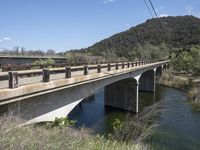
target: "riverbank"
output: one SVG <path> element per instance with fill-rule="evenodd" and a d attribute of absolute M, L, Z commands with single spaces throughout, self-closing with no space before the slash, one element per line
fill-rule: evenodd
<path fill-rule="evenodd" d="M 161 149 L 170 150 L 186 150 L 190 149 L 197 150 L 200 146 L 199 140 L 200 138 L 200 112 L 192 111 L 192 107 L 182 100 L 187 98 L 186 92 L 172 88 L 165 87 L 158 84 L 156 84 L 156 91 L 155 93 L 139 91 L 139 107 L 140 111 L 139 116 L 144 116 L 139 119 L 142 123 L 146 122 L 143 117 L 147 117 L 149 113 L 153 110 L 158 111 L 155 115 L 156 116 L 149 120 L 154 122 L 156 127 L 151 130 L 144 130 L 150 134 L 144 142 L 140 142 L 148 145 L 153 150 L 163 150 Z M 84 126 L 93 130 L 98 134 L 106 135 L 112 132 L 110 124 L 116 124 L 120 128 L 123 123 L 131 120 L 127 118 L 128 112 L 124 112 L 117 109 L 115 109 L 104 107 L 104 90 L 100 90 L 95 93 L 94 97 L 89 100 L 87 100 L 79 107 L 72 112 L 70 119 L 77 120 L 77 128 Z M 137 136 L 138 132 L 135 132 L 133 126 L 137 126 L 139 132 L 141 127 L 145 127 L 145 124 L 137 124 L 135 121 L 127 125 L 120 131 L 113 136 L 125 139 L 134 139 L 131 134 L 135 133 Z M 150 106 L 154 107 L 154 109 L 143 111 Z M 129 114 L 130 118 L 134 119 L 133 118 L 134 114 Z M 121 122 L 121 123 L 115 120 L 118 118 Z M 136 142 L 138 138 L 132 141 Z M 129 134 L 121 134 L 125 132 Z M 142 136 L 142 137 L 146 137 L 146 134 Z M 154 104 L 158 105 L 156 108 Z"/>
<path fill-rule="evenodd" d="M 200 86 L 198 83 L 197 85 L 197 80 L 200 80 L 200 77 L 195 77 L 189 76 L 182 74 L 174 74 L 168 71 L 166 72 L 164 72 L 162 76 L 158 81 L 159 84 L 165 86 L 178 89 L 183 91 L 187 93 L 187 102 L 192 106 L 194 110 L 196 110 L 200 111 Z"/>
<path fill-rule="evenodd" d="M 138 150 L 144 150 L 148 148 L 141 143 L 137 143 L 121 141 L 115 140 L 112 136 L 108 137 L 93 134 L 92 132 L 85 128 L 76 129 L 69 127 L 51 127 L 47 125 L 36 125 L 18 126 L 24 122 L 15 116 L 8 116 L 6 117 L 0 117 L 0 149 L 37 149 L 44 150 L 48 149 L 53 150 L 53 149 L 66 150 L 66 149 L 71 150 L 76 150 L 80 149 L 85 150 L 92 150 L 96 149 L 109 150 L 119 150 L 123 149 Z"/>

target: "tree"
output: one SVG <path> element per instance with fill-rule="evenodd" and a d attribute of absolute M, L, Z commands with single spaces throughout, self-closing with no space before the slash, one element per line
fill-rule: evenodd
<path fill-rule="evenodd" d="M 180 71 L 186 71 L 188 73 L 192 73 L 196 74 L 200 73 L 199 70 L 200 72 L 200 61 L 199 63 L 200 57 L 200 46 L 192 46 L 191 50 L 189 51 L 185 50 L 181 50 L 183 51 L 178 50 L 174 52 L 173 51 L 172 59 L 172 63 L 174 67 L 175 70 Z M 178 56 L 177 54 L 178 52 Z"/>
<path fill-rule="evenodd" d="M 46 54 L 51 56 L 55 55 L 55 50 L 51 49 L 48 49 L 46 53 Z"/>
<path fill-rule="evenodd" d="M 22 55 L 24 54 L 25 50 L 25 48 L 23 47 L 21 47 L 21 51 Z"/>
<path fill-rule="evenodd" d="M 14 50 L 15 54 L 19 54 L 19 46 L 15 46 L 13 50 Z"/>

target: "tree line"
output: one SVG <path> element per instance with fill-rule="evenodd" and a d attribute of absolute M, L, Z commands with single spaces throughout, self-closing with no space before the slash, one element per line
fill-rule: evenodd
<path fill-rule="evenodd" d="M 60 56 L 58 55 L 62 56 L 62 52 L 61 54 L 56 53 L 55 50 L 51 49 L 48 49 L 46 52 L 41 50 L 26 50 L 25 47 L 21 47 L 17 46 L 15 47 L 11 50 L 7 49 L 0 50 L 0 55 L 9 55 L 13 56 L 11 55 L 22 56 Z"/>

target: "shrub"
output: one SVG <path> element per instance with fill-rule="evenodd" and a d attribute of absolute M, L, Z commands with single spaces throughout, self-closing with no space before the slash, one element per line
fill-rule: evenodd
<path fill-rule="evenodd" d="M 65 127 L 73 125 L 75 125 L 76 121 L 68 119 L 68 117 L 62 117 L 60 118 L 56 118 L 54 122 L 52 124 L 53 127 L 57 126 L 58 127 Z"/>
<path fill-rule="evenodd" d="M 42 60 L 44 59 L 40 59 L 34 62 L 34 64 L 39 65 L 53 65 L 54 64 L 54 60 L 50 58 L 46 59 Z"/>
<path fill-rule="evenodd" d="M 99 135 L 92 135 L 89 131 L 84 128 L 77 130 L 68 127 L 60 128 L 47 128 L 44 126 L 26 125 L 28 126 L 19 126 L 21 122 L 17 116 L 5 116 L 0 118 L 0 149 L 7 150 L 24 149 L 28 149 L 33 150 L 31 149 L 50 150 L 80 150 L 78 149 L 85 150 L 120 150 L 124 149 L 135 150 L 142 150 L 146 149 L 146 146 L 140 144 L 130 143 L 132 142 L 126 143 L 127 142 L 113 140 Z"/>

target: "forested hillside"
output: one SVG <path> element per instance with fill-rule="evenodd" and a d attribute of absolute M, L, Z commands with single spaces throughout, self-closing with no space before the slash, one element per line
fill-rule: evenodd
<path fill-rule="evenodd" d="M 158 59 L 167 58 L 170 52 L 170 51 L 189 50 L 192 45 L 200 45 L 200 19 L 193 16 L 178 16 L 176 17 L 164 17 L 156 19 L 149 19 L 144 23 L 131 28 L 129 30 L 114 35 L 97 43 L 90 47 L 81 50 L 81 51 L 94 56 L 111 57 L 124 57 L 128 59 Z"/>

